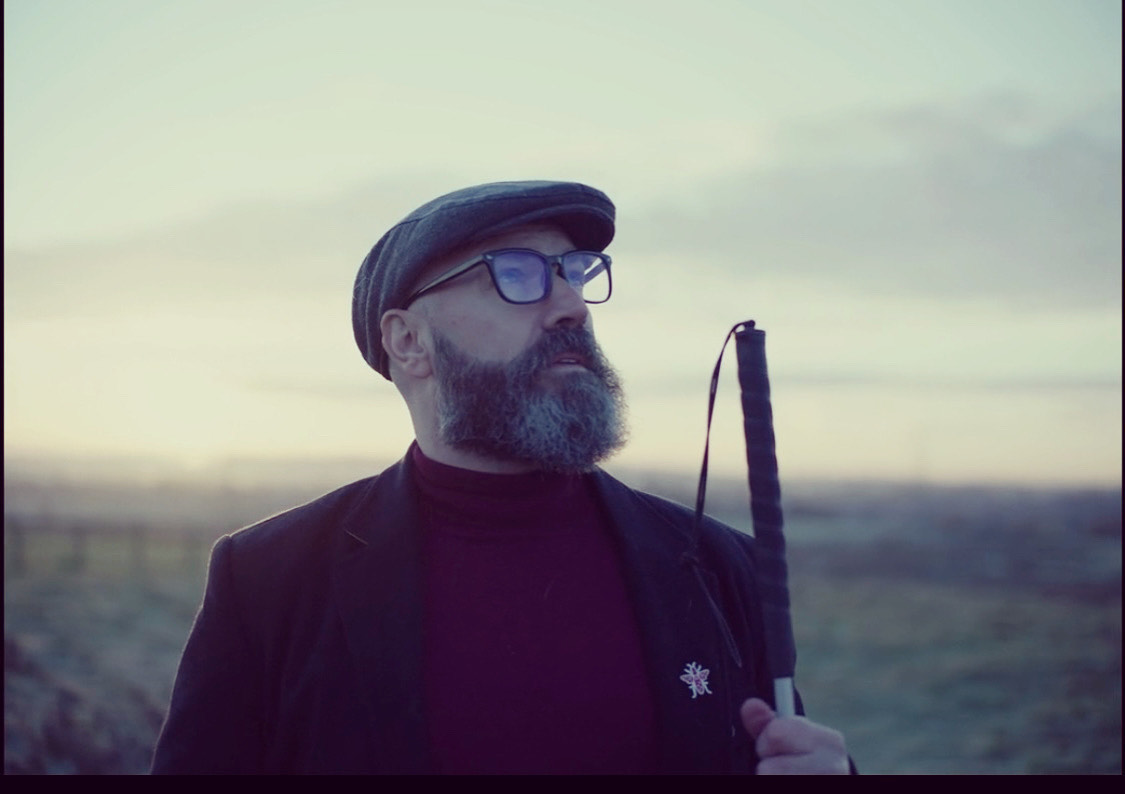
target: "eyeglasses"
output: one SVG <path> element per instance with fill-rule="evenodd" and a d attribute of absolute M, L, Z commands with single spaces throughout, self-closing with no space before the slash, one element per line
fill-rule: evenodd
<path fill-rule="evenodd" d="M 486 252 L 442 274 L 412 293 L 403 304 L 404 308 L 426 293 L 482 264 L 487 266 L 493 283 L 498 293 L 505 301 L 515 304 L 530 304 L 545 300 L 550 296 L 553 282 L 553 271 L 563 277 L 569 285 L 582 295 L 584 301 L 591 304 L 604 303 L 609 299 L 612 287 L 610 272 L 611 258 L 604 253 L 588 251 L 573 251 L 559 255 L 547 256 L 535 250 L 514 248 Z"/>

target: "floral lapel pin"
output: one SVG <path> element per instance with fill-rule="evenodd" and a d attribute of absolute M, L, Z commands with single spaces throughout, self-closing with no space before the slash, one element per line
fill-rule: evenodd
<path fill-rule="evenodd" d="M 710 671 L 704 668 L 699 664 L 695 662 L 691 662 L 686 665 L 683 674 L 678 677 L 687 685 L 691 691 L 692 699 L 696 699 L 699 695 L 708 694 L 713 694 L 708 685 L 707 681 Z"/>

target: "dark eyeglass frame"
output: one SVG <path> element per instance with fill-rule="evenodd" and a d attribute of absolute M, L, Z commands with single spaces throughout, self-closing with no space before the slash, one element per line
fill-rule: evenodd
<path fill-rule="evenodd" d="M 553 275 L 558 274 L 579 292 L 583 286 L 604 270 L 607 281 L 606 297 L 599 300 L 582 299 L 589 304 L 599 304 L 608 301 L 612 293 L 611 256 L 602 252 L 582 250 L 577 250 L 555 255 L 546 255 L 533 249 L 517 248 L 509 248 L 485 252 L 445 272 L 412 293 L 403 304 L 404 309 L 425 294 L 483 264 L 487 266 L 494 287 L 498 295 L 507 302 L 517 305 L 528 305 L 547 300 L 551 296 L 554 279 Z M 547 276 L 544 294 L 535 300 L 523 301 L 514 300 L 506 296 L 500 287 L 495 270 L 497 257 L 508 253 L 530 254 L 542 260 Z M 582 284 L 576 285 L 567 277 L 563 262 L 565 258 L 576 254 L 588 254 L 598 257 L 602 263 L 590 270 Z"/>

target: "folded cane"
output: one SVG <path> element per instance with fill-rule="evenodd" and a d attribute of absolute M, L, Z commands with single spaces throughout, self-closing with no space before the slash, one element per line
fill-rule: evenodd
<path fill-rule="evenodd" d="M 712 376 L 707 417 L 707 434 L 696 504 L 696 524 L 701 520 L 706 486 L 710 429 L 722 358 L 731 336 L 735 336 L 745 433 L 758 595 L 762 611 L 767 663 L 774 685 L 775 709 L 779 716 L 793 716 L 795 712 L 793 680 L 796 654 L 790 616 L 782 514 L 765 349 L 765 332 L 754 327 L 754 320 L 735 324 L 726 337 Z"/>

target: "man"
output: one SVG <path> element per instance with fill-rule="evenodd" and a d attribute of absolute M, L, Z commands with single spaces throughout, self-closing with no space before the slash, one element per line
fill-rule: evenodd
<path fill-rule="evenodd" d="M 359 269 L 353 299 L 354 336 L 366 361 L 402 392 L 417 437 L 404 459 L 384 472 L 220 540 L 214 548 L 205 598 L 185 651 L 153 766 L 155 772 L 456 773 L 847 772 L 848 764 L 841 735 L 800 717 L 777 718 L 760 696 L 771 691 L 762 660 L 760 616 L 753 589 L 752 539 L 707 519 L 696 536 L 687 509 L 625 487 L 595 466 L 623 444 L 623 402 L 617 378 L 593 339 L 589 306 L 610 297 L 614 206 L 602 192 L 572 182 L 505 182 L 472 187 L 437 198 L 410 214 L 380 239 Z"/>

